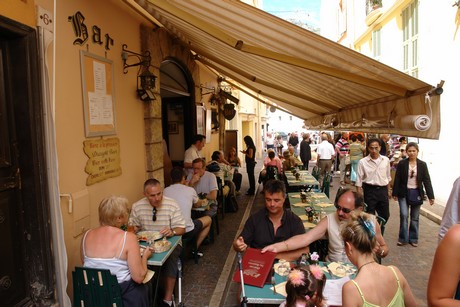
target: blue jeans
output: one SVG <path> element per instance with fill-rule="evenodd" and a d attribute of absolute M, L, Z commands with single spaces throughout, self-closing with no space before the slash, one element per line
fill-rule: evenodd
<path fill-rule="evenodd" d="M 419 227 L 419 217 L 420 209 L 421 205 L 410 205 L 406 202 L 406 198 L 398 198 L 400 209 L 400 223 L 399 238 L 399 242 L 404 243 L 418 243 Z M 410 211 L 410 217 L 409 230 L 408 225 L 409 209 Z"/>
<path fill-rule="evenodd" d="M 353 182 L 356 182 L 357 178 L 357 170 L 359 162 L 359 160 L 352 160 L 351 163 L 351 176 L 350 180 Z"/>

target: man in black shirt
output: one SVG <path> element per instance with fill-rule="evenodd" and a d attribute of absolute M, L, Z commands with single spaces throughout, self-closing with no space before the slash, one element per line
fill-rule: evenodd
<path fill-rule="evenodd" d="M 269 180 L 264 185 L 265 207 L 249 217 L 240 236 L 233 242 L 234 249 L 239 252 L 244 252 L 248 246 L 254 248 L 261 249 L 268 245 L 279 242 L 283 242 L 293 236 L 305 233 L 305 227 L 299 217 L 290 211 L 284 209 L 283 205 L 285 200 L 286 194 L 285 186 L 283 182 L 278 180 Z M 277 259 L 285 259 L 289 261 L 298 259 L 302 253 L 308 253 L 308 247 L 304 247 L 294 250 L 290 250 L 277 254 Z"/>

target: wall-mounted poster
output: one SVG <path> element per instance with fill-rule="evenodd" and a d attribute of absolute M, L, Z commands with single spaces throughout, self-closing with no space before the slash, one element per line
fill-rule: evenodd
<path fill-rule="evenodd" d="M 116 134 L 115 117 L 115 106 L 113 64 L 112 61 L 85 51 L 80 51 L 81 65 L 82 83 L 84 107 L 85 133 L 86 137 L 110 135 Z"/>
<path fill-rule="evenodd" d="M 197 106 L 196 109 L 197 127 L 197 134 L 205 135 L 205 128 L 206 130 L 205 121 L 205 113 L 206 111 L 204 107 L 202 106 Z"/>

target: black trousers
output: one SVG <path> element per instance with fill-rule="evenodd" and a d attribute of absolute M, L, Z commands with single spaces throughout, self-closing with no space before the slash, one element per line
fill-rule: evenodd
<path fill-rule="evenodd" d="M 385 219 L 388 223 L 389 216 L 390 218 L 389 203 L 388 190 L 387 186 L 376 186 L 363 183 L 364 202 L 366 203 L 367 207 L 366 213 L 367 212 L 375 215 L 375 211 L 381 217 Z"/>
<path fill-rule="evenodd" d="M 239 191 L 241 187 L 242 179 L 242 174 L 240 173 L 235 172 L 233 176 L 233 180 L 232 180 L 236 187 L 236 191 Z"/>
<path fill-rule="evenodd" d="M 248 191 L 248 192 L 253 193 L 255 192 L 255 174 L 254 176 L 255 163 L 247 163 L 246 165 L 248 177 L 250 187 Z"/>

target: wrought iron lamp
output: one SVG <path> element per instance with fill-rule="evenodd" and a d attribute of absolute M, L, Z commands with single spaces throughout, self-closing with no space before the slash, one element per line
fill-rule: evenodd
<path fill-rule="evenodd" d="M 148 69 L 151 67 L 151 59 L 150 52 L 146 51 L 142 54 L 131 51 L 127 49 L 127 45 L 123 43 L 122 48 L 123 71 L 125 75 L 128 71 L 128 68 L 131 67 L 139 66 L 139 69 L 137 79 L 137 93 L 140 99 L 145 102 L 149 102 L 156 99 L 153 91 L 155 88 L 155 82 L 157 77 Z M 138 62 L 130 64 L 128 62 L 129 57 L 136 57 L 138 60 Z"/>

